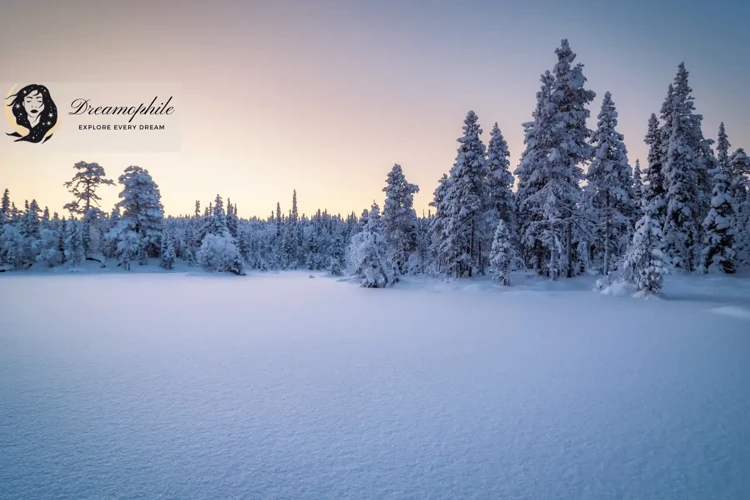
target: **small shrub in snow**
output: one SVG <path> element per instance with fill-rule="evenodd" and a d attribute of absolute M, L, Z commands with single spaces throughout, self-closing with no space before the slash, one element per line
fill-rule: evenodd
<path fill-rule="evenodd" d="M 242 260 L 236 245 L 231 237 L 212 234 L 207 234 L 203 241 L 198 254 L 198 262 L 205 270 L 215 272 L 229 272 L 240 275 L 244 275 Z"/>

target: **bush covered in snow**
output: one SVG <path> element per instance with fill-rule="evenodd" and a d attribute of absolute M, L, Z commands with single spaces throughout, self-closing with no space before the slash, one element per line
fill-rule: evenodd
<path fill-rule="evenodd" d="M 208 234 L 204 239 L 198 254 L 198 262 L 204 270 L 215 272 L 229 272 L 240 275 L 244 275 L 242 259 L 235 243 L 231 237 Z"/>

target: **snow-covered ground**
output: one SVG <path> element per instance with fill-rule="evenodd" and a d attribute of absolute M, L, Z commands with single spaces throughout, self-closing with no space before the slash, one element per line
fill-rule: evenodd
<path fill-rule="evenodd" d="M 176 273 L 72 273 L 0 274 L 0 499 L 341 499 L 345 498 L 672 499 L 750 499 L 750 277 L 668 277 L 665 300 L 641 300 L 593 293 L 591 277 L 556 282 L 515 275 L 516 287 L 502 290 L 486 280 L 449 282 L 412 278 L 392 289 L 372 290 L 310 273 L 253 274 L 247 277 Z"/>

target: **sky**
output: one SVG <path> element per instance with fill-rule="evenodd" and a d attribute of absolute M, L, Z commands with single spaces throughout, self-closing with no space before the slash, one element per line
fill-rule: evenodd
<path fill-rule="evenodd" d="M 750 2 L 677 0 L 612 2 L 539 0 L 514 1 L 302 0 L 200 2 L 3 0 L 0 12 L 0 82 L 67 82 L 121 86 L 138 82 L 179 82 L 180 152 L 150 153 L 105 153 L 45 151 L 45 145 L 20 145 L 0 136 L 0 189 L 8 188 L 17 206 L 31 198 L 57 212 L 72 198 L 62 184 L 73 176 L 76 161 L 98 162 L 115 181 L 129 164 L 147 168 L 159 186 L 167 215 L 192 213 L 196 198 L 205 205 L 219 193 L 238 205 L 240 216 L 268 216 L 279 200 L 284 212 L 290 208 L 293 189 L 297 190 L 300 211 L 309 214 L 322 207 L 333 213 L 359 213 L 375 200 L 382 206 L 384 179 L 395 162 L 401 164 L 408 180 L 421 186 L 414 203 L 418 213 L 426 212 L 439 178 L 452 167 L 467 110 L 478 113 L 485 143 L 496 120 L 509 144 L 513 170 L 523 149 L 522 123 L 531 120 L 540 74 L 554 66 L 560 39 L 567 38 L 597 99 L 590 105 L 593 128 L 605 92 L 610 90 L 619 112 L 619 131 L 624 134 L 631 164 L 638 158 L 645 167 L 647 149 L 643 141 L 650 113 L 657 113 L 680 62 L 686 63 L 697 109 L 704 117 L 704 135 L 715 138 L 720 121 L 724 121 L 732 146 L 750 148 L 750 41 Z M 103 187 L 101 207 L 109 212 L 117 200 L 118 187 Z"/>

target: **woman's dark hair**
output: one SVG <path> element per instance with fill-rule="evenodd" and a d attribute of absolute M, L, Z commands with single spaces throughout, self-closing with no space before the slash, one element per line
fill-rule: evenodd
<path fill-rule="evenodd" d="M 7 99 L 12 101 L 8 105 L 11 109 L 17 124 L 29 130 L 28 134 L 24 136 L 17 132 L 6 134 L 18 138 L 15 142 L 23 141 L 35 143 L 46 142 L 52 135 L 45 137 L 49 131 L 57 124 L 57 108 L 50 95 L 49 91 L 44 85 L 32 84 L 23 88 L 17 93 L 10 96 Z M 24 98 L 37 91 L 42 97 L 44 109 L 37 125 L 32 128 L 29 121 L 27 113 L 24 107 Z"/>

